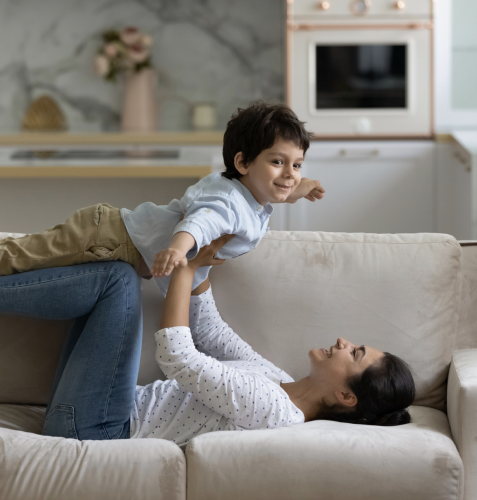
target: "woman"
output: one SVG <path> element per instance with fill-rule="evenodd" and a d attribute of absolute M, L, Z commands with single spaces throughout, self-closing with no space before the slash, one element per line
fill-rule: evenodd
<path fill-rule="evenodd" d="M 76 318 L 59 365 L 51 401 L 48 407 L 43 434 L 80 439 L 164 438 L 183 446 L 195 435 L 218 430 L 239 430 L 282 427 L 320 418 L 368 424 L 395 425 L 409 422 L 406 408 L 414 400 L 414 384 L 408 368 L 399 358 L 366 346 L 358 347 L 341 338 L 328 351 L 313 349 L 309 353 L 311 368 L 309 376 L 296 382 L 284 372 L 254 352 L 221 318 L 216 308 L 208 281 L 203 283 L 190 295 L 193 276 L 198 267 L 224 263 L 213 256 L 232 236 L 224 236 L 203 249 L 186 267 L 174 269 L 162 315 L 160 329 L 156 334 L 156 359 L 169 380 L 155 382 L 144 387 L 135 387 L 139 365 L 141 340 L 141 299 L 138 279 L 132 267 L 120 262 L 95 263 L 29 272 L 0 278 L 0 312 L 52 319 Z"/>

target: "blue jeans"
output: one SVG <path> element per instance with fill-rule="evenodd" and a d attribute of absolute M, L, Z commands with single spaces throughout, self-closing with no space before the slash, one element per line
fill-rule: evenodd
<path fill-rule="evenodd" d="M 142 318 L 140 280 L 131 265 L 121 262 L 102 262 L 47 269 L 0 277 L 0 313 L 59 320 L 74 319 L 73 325 L 66 341 L 57 372 L 43 430 L 44 435 L 57 436 L 82 440 L 128 439 L 130 429 L 130 416 L 133 406 L 140 359 L 142 335 Z"/>

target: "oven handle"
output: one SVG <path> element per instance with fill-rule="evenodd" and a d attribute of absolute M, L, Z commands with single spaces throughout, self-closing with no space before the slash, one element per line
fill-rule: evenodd
<path fill-rule="evenodd" d="M 338 152 L 340 156 L 348 158 L 361 158 L 359 159 L 365 158 L 376 157 L 380 156 L 380 149 L 363 150 L 365 149 L 342 149 Z"/>
<path fill-rule="evenodd" d="M 428 30 L 433 30 L 433 22 L 387 24 L 343 24 L 339 25 L 325 24 L 299 23 L 288 22 L 287 24 L 289 31 L 304 31 L 327 30 L 419 30 L 423 29 Z"/>

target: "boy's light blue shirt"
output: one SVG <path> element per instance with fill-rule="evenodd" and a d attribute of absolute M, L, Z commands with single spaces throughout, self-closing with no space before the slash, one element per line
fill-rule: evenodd
<path fill-rule="evenodd" d="M 123 208 L 121 214 L 127 230 L 134 244 L 143 257 L 147 265 L 151 268 L 156 254 L 169 246 L 173 235 L 181 231 L 186 231 L 194 237 L 196 244 L 187 255 L 188 260 L 194 258 L 199 249 L 224 234 L 235 234 L 234 238 L 227 243 L 217 254 L 217 258 L 233 258 L 246 253 L 254 248 L 268 230 L 268 220 L 274 209 L 268 202 L 264 207 L 259 204 L 248 189 L 237 179 L 230 180 L 222 177 L 220 173 L 213 173 L 189 188 L 180 200 L 174 199 L 167 205 L 158 206 L 150 202 L 143 203 L 133 211 Z M 210 267 L 202 267 L 196 270 L 192 290 L 207 278 Z M 171 276 L 155 279 L 161 290 L 165 295 Z M 184 220 L 180 221 L 180 216 L 184 214 Z"/>

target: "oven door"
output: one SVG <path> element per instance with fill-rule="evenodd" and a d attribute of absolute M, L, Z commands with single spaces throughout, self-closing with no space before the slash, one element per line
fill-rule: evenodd
<path fill-rule="evenodd" d="M 350 25 L 345 27 L 315 26 L 291 32 L 288 65 L 288 86 L 289 104 L 302 120 L 306 121 L 309 130 L 322 137 L 350 137 L 361 135 L 372 137 L 431 137 L 432 131 L 431 29 L 386 29 L 375 26 L 365 28 Z"/>

